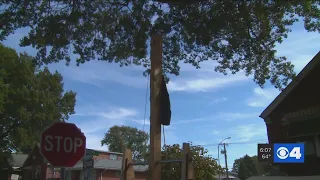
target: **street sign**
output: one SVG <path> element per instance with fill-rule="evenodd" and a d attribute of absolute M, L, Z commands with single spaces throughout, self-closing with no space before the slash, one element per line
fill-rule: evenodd
<path fill-rule="evenodd" d="M 69 123 L 60 122 L 54 124 L 47 129 L 42 133 L 40 144 L 40 151 L 43 156 L 47 159 L 52 166 L 57 167 L 73 167 L 78 161 L 82 159 L 85 154 L 86 144 L 86 137 L 81 131 L 75 124 Z"/>
<path fill-rule="evenodd" d="M 88 155 L 90 156 L 85 156 L 83 159 L 83 168 L 84 170 L 93 168 L 94 166 L 94 160 L 92 155 Z"/>
<path fill-rule="evenodd" d="M 83 169 L 90 169 L 94 167 L 94 159 L 89 159 L 91 160 L 84 160 L 83 163 Z"/>

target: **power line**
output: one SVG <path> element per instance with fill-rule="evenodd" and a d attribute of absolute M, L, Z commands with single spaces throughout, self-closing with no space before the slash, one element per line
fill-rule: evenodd
<path fill-rule="evenodd" d="M 265 139 L 260 140 L 250 141 L 245 142 L 241 142 L 229 143 L 230 144 L 234 144 L 232 145 L 237 144 L 248 144 L 261 143 L 265 143 L 269 140 Z"/>
<path fill-rule="evenodd" d="M 241 144 L 252 144 L 259 143 L 263 143 L 262 141 L 266 142 L 267 141 L 269 140 L 265 139 L 261 139 L 259 140 L 243 141 L 236 142 L 226 143 L 226 144 L 230 145 L 230 144 L 234 145 L 239 144 L 243 145 Z M 210 146 L 217 146 L 220 144 L 218 143 L 213 143 L 215 144 L 211 144 L 197 145 L 192 145 L 195 146 L 203 146 L 201 147 Z"/>

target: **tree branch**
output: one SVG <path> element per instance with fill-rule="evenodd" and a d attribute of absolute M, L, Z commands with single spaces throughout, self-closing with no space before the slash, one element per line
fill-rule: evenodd
<path fill-rule="evenodd" d="M 15 120 L 9 128 L 2 133 L 1 134 L 0 139 L 3 139 L 8 136 L 8 135 L 15 127 L 19 125 L 19 124 L 18 120 Z"/>

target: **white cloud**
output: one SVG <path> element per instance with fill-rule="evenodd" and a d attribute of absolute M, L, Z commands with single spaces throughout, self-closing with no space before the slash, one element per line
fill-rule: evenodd
<path fill-rule="evenodd" d="M 144 120 L 146 121 L 142 120 L 133 120 L 131 121 L 140 125 L 143 125 L 141 126 L 142 128 L 144 124 L 144 129 L 145 127 L 144 131 L 148 133 L 151 131 L 149 131 L 150 129 L 150 120 L 148 119 Z M 171 123 L 170 126 L 165 126 L 165 130 L 171 130 L 175 129 L 174 124 Z"/>
<path fill-rule="evenodd" d="M 143 69 L 135 67 L 128 66 L 130 67 L 119 67 L 119 65 L 101 61 L 91 61 L 81 65 L 77 67 L 74 63 L 69 66 L 67 66 L 62 63 L 49 65 L 51 70 L 57 70 L 67 78 L 72 80 L 77 81 L 84 83 L 93 85 L 99 87 L 104 87 L 108 82 L 112 82 L 128 86 L 139 88 L 146 88 L 147 78 L 143 76 Z"/>
<path fill-rule="evenodd" d="M 259 113 L 255 112 L 253 113 L 220 113 L 216 118 L 222 119 L 226 121 L 232 121 L 239 120 L 243 119 L 256 118 L 258 117 Z"/>
<path fill-rule="evenodd" d="M 280 92 L 280 91 L 272 87 L 273 88 L 268 88 L 262 89 L 258 87 L 255 87 L 253 91 L 253 95 L 248 101 L 248 105 L 252 107 L 267 107 L 276 97 Z"/>
<path fill-rule="evenodd" d="M 123 119 L 129 117 L 135 116 L 138 113 L 135 110 L 122 108 L 117 108 L 119 109 L 113 109 L 110 111 L 106 113 L 100 113 L 100 116 L 104 117 L 102 118 L 113 119 Z"/>
<path fill-rule="evenodd" d="M 235 127 L 231 129 L 230 130 L 234 137 L 236 137 L 232 139 L 236 139 L 233 141 L 240 142 L 256 140 L 267 139 L 267 133 L 266 126 L 263 124 L 246 124 L 244 125 L 240 125 Z"/>
<path fill-rule="evenodd" d="M 216 130 L 214 130 L 213 129 L 212 134 L 216 135 L 220 134 L 220 131 Z"/>
<path fill-rule="evenodd" d="M 96 108 L 94 107 L 102 107 L 100 106 L 86 106 L 88 107 L 77 108 L 77 114 L 71 117 L 77 119 L 77 117 L 85 117 L 86 120 L 73 120 L 81 130 L 85 134 L 86 138 L 87 147 L 98 150 L 103 150 L 107 151 L 109 147 L 105 146 L 101 146 L 101 141 L 105 134 L 109 129 L 111 127 L 115 125 L 124 125 L 138 114 L 136 111 L 132 109 L 120 107 L 116 107 Z"/>
<path fill-rule="evenodd" d="M 150 120 L 149 119 L 147 120 L 132 120 L 132 121 L 141 125 L 145 125 L 144 124 L 149 126 L 150 124 Z"/>
<path fill-rule="evenodd" d="M 224 102 L 228 100 L 229 99 L 225 97 L 221 97 L 221 98 L 214 99 L 211 103 L 211 104 L 215 104 Z"/>
<path fill-rule="evenodd" d="M 304 28 L 303 24 L 301 23 L 300 22 L 301 26 L 297 26 L 290 34 L 289 32 L 289 38 L 284 40 L 283 44 L 278 44 L 276 47 L 278 56 L 286 56 L 290 62 L 291 61 L 295 66 L 295 70 L 298 74 L 302 69 L 319 51 L 320 41 L 320 37 L 319 33 L 315 32 L 307 32 Z"/>
<path fill-rule="evenodd" d="M 291 59 L 291 61 L 294 65 L 295 66 L 294 68 L 296 73 L 298 74 L 312 59 L 316 54 L 311 54 L 311 53 L 307 55 L 307 54 L 298 55 Z"/>
<path fill-rule="evenodd" d="M 174 121 L 170 124 L 178 125 L 179 124 L 183 124 L 199 122 L 208 121 L 215 121 L 219 120 L 226 121 L 232 121 L 245 119 L 256 118 L 260 115 L 259 114 L 258 112 L 250 113 L 233 113 L 227 112 L 229 113 L 223 112 L 225 113 L 221 112 L 223 113 L 219 113 L 216 115 L 209 116 L 197 118 L 191 119 L 182 120 L 176 121 Z"/>
<path fill-rule="evenodd" d="M 188 79 L 181 79 L 173 80 L 169 81 L 168 87 L 169 91 L 173 92 L 176 91 L 199 92 L 206 92 L 213 89 L 220 88 L 232 85 L 238 82 L 241 82 L 249 80 L 249 77 L 246 77 L 244 74 L 240 73 L 236 75 L 229 75 L 225 76 L 217 75 L 213 78 L 207 78 L 211 76 L 212 76 L 210 72 L 209 74 L 208 72 L 207 77 L 200 77 Z"/>
<path fill-rule="evenodd" d="M 176 136 L 175 131 L 173 131 L 175 128 L 174 124 L 169 125 L 171 126 L 165 126 L 164 129 L 164 133 L 162 132 L 161 142 L 163 146 L 164 140 L 167 145 L 176 144 L 178 143 L 179 145 L 181 139 L 179 139 L 177 135 Z M 145 132 L 150 133 L 150 121 L 148 120 L 146 120 L 145 123 Z M 132 121 L 141 125 L 143 125 L 144 124 L 144 120 L 132 120 Z M 163 128 L 162 126 L 161 128 Z"/>
<path fill-rule="evenodd" d="M 101 141 L 103 138 L 103 134 L 99 135 L 101 134 L 87 134 L 86 137 L 86 147 L 92 149 L 99 150 L 108 151 L 108 146 L 104 145 L 105 146 L 101 146 Z"/>
<path fill-rule="evenodd" d="M 105 108 L 101 108 L 93 109 L 89 106 L 83 108 L 83 111 L 81 111 L 72 117 L 74 117 L 81 116 L 86 117 L 86 121 L 77 121 L 75 122 L 80 129 L 86 134 L 95 133 L 98 131 L 103 130 L 107 131 L 109 128 L 115 125 L 124 125 L 128 122 L 127 121 L 133 118 L 138 114 L 135 110 L 121 107 L 119 108 L 111 107 Z"/>
<path fill-rule="evenodd" d="M 182 141 L 175 133 L 175 132 L 170 130 L 166 130 L 166 129 L 165 127 L 165 132 L 162 136 L 161 140 L 162 140 L 161 144 L 164 145 L 164 142 L 166 145 L 179 144 L 181 145 Z M 165 142 L 164 140 L 165 137 Z"/>
<path fill-rule="evenodd" d="M 76 108 L 76 112 L 75 116 L 96 116 L 105 118 L 110 119 L 123 119 L 129 117 L 131 117 L 137 115 L 137 111 L 133 109 L 126 108 L 120 107 L 105 107 L 95 108 L 92 106 L 88 106 L 84 107 Z"/>

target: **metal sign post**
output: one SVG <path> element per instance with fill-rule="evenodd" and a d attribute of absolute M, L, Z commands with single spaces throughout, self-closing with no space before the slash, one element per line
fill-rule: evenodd
<path fill-rule="evenodd" d="M 86 155 L 83 159 L 83 164 L 84 176 L 84 180 L 90 180 L 91 170 L 94 166 L 94 162 L 93 155 L 88 155 L 87 153 L 87 157 Z"/>

